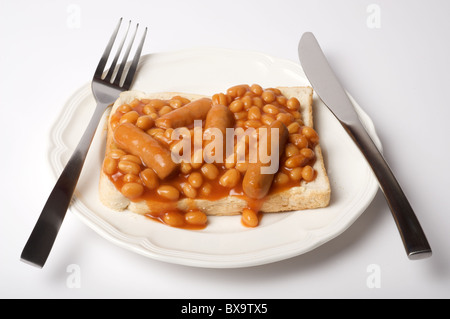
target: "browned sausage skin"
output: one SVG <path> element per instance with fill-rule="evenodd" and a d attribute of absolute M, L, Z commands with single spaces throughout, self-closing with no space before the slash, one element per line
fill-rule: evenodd
<path fill-rule="evenodd" d="M 262 168 L 269 166 L 269 163 L 265 164 L 259 160 L 255 163 L 249 163 L 249 165 L 243 180 L 243 184 L 242 184 L 244 193 L 249 197 L 253 199 L 261 199 L 266 196 L 270 189 L 275 174 L 262 174 Z M 270 154 L 279 158 L 280 158 L 285 148 L 286 143 L 289 137 L 289 133 L 285 125 L 279 121 L 275 121 L 268 127 L 267 138 L 268 143 L 273 142 L 278 142 L 278 154 Z M 272 129 L 278 129 L 278 141 L 272 141 L 271 135 Z M 271 149 L 270 143 L 267 150 Z M 274 170 L 277 171 L 278 167 Z"/>
<path fill-rule="evenodd" d="M 208 160 L 214 158 L 223 162 L 225 154 L 226 146 L 226 128 L 234 128 L 235 121 L 233 113 L 229 109 L 229 108 L 223 105 L 213 105 L 209 111 L 206 118 L 204 136 L 210 138 L 209 135 L 214 136 L 214 139 L 221 137 L 222 149 L 222 155 L 220 159 L 216 157 L 217 153 L 216 149 L 208 151 L 207 145 L 211 143 L 211 140 L 206 140 L 204 144 L 205 150 L 205 162 L 212 162 Z M 218 146 L 221 143 L 213 143 Z"/>
<path fill-rule="evenodd" d="M 170 128 L 187 127 L 193 124 L 195 120 L 205 120 L 210 109 L 212 104 L 212 100 L 208 98 L 203 98 L 194 101 L 183 106 L 164 115 L 157 119 L 155 123 L 157 127 L 166 129 Z"/>
<path fill-rule="evenodd" d="M 172 160 L 170 150 L 165 148 L 155 139 L 132 124 L 128 123 L 124 123 L 117 127 L 114 132 L 114 141 L 119 147 L 130 154 L 140 157 L 145 165 L 153 169 L 160 179 L 163 179 L 172 174 L 176 170 L 177 166 Z"/>

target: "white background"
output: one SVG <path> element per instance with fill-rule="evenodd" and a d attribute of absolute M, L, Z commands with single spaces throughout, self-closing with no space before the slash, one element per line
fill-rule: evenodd
<path fill-rule="evenodd" d="M 449 122 L 450 54 L 450 3 L 445 0 L 330 0 L 308 1 L 300 0 L 150 1 L 49 1 L 0 0 L 0 106 L 2 117 L 0 128 L 1 207 L 0 214 L 0 297 L 5 298 L 450 298 L 449 202 L 450 194 L 448 165 L 450 128 Z M 98 235 L 70 213 L 66 217 L 52 252 L 44 269 L 40 270 L 19 261 L 21 251 L 55 182 L 48 163 L 49 131 L 68 98 L 80 87 L 89 81 L 108 38 L 119 17 L 139 22 L 150 27 L 144 53 L 161 52 L 197 47 L 215 47 L 257 51 L 297 62 L 297 44 L 304 31 L 314 32 L 344 86 L 374 121 L 386 157 L 414 208 L 434 251 L 432 259 L 412 262 L 407 259 L 396 227 L 383 196 L 379 193 L 364 214 L 343 234 L 310 253 L 277 263 L 245 269 L 209 269 L 193 268 L 154 261 L 115 246 Z M 380 28 L 370 28 L 368 7 L 374 3 L 380 7 Z M 377 265 L 379 272 L 380 288 L 371 288 L 367 285 L 371 265 Z M 70 265 L 77 265 L 80 272 L 79 288 L 70 288 Z"/>

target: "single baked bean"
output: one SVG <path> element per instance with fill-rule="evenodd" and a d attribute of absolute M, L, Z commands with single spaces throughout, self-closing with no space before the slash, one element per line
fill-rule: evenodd
<path fill-rule="evenodd" d="M 122 116 L 120 120 L 120 123 L 127 123 L 136 124 L 137 121 L 139 117 L 139 113 L 138 113 L 135 111 L 130 111 Z"/>
<path fill-rule="evenodd" d="M 289 137 L 289 141 L 300 149 L 304 148 L 308 146 L 308 142 L 307 137 L 301 134 L 291 134 Z"/>
<path fill-rule="evenodd" d="M 217 167 L 214 164 L 210 163 L 206 163 L 201 167 L 201 171 L 204 176 L 208 179 L 210 180 L 214 180 L 218 177 L 219 173 L 219 171 Z"/>
<path fill-rule="evenodd" d="M 300 153 L 306 158 L 310 160 L 314 158 L 315 156 L 315 154 L 313 150 L 309 148 L 304 148 L 300 150 Z"/>
<path fill-rule="evenodd" d="M 126 104 L 120 106 L 117 108 L 117 112 L 118 111 L 125 114 L 126 113 L 127 113 L 133 110 L 133 109 L 130 105 Z"/>
<path fill-rule="evenodd" d="M 192 171 L 192 167 L 190 163 L 184 162 L 182 162 L 180 166 L 180 171 L 184 174 L 188 174 Z"/>
<path fill-rule="evenodd" d="M 301 153 L 288 158 L 285 162 L 285 166 L 289 168 L 292 168 L 304 166 L 308 161 L 307 157 L 306 159 Z"/>
<path fill-rule="evenodd" d="M 154 123 L 154 121 L 151 116 L 147 115 L 143 115 L 145 116 L 140 116 L 137 121 L 136 124 L 137 127 L 145 131 L 146 131 L 153 127 Z"/>
<path fill-rule="evenodd" d="M 155 113 L 157 112 L 154 107 L 149 104 L 148 104 L 143 107 L 143 113 L 146 115 L 150 115 L 151 113 Z"/>
<path fill-rule="evenodd" d="M 123 155 L 120 159 L 120 161 L 128 161 L 136 163 L 136 164 L 141 165 L 142 163 L 141 159 L 137 156 L 128 154 L 129 155 Z"/>
<path fill-rule="evenodd" d="M 270 114 L 275 115 L 279 113 L 279 111 L 278 107 L 275 106 L 271 104 L 267 104 L 263 107 L 263 111 L 266 113 Z"/>
<path fill-rule="evenodd" d="M 171 106 L 167 105 L 164 106 L 160 109 L 158 113 L 160 117 L 161 116 L 162 116 L 173 111 L 173 108 Z"/>
<path fill-rule="evenodd" d="M 137 99 L 135 99 L 129 103 L 132 108 L 134 108 L 138 106 L 141 102 Z"/>
<path fill-rule="evenodd" d="M 180 194 L 179 193 L 178 189 L 172 186 L 168 185 L 163 185 L 158 187 L 157 192 L 159 195 L 168 200 L 174 201 L 178 200 Z"/>
<path fill-rule="evenodd" d="M 285 106 L 287 105 L 287 98 L 285 96 L 281 95 L 279 97 L 278 95 L 276 100 L 280 105 Z"/>
<path fill-rule="evenodd" d="M 226 160 L 225 165 L 225 167 L 228 169 L 234 168 L 236 166 L 236 162 L 232 162 L 228 161 L 228 163 Z"/>
<path fill-rule="evenodd" d="M 247 110 L 251 107 L 253 106 L 253 101 L 252 97 L 248 96 L 245 96 L 241 98 L 241 100 L 244 106 L 244 109 Z"/>
<path fill-rule="evenodd" d="M 125 174 L 131 174 L 138 175 L 141 169 L 140 170 L 140 165 L 137 164 L 137 163 L 129 161 L 121 161 L 118 163 L 118 167 L 121 172 Z"/>
<path fill-rule="evenodd" d="M 319 137 L 317 133 L 313 128 L 306 126 L 305 125 L 302 129 L 302 134 L 306 136 L 310 142 L 311 141 L 314 145 L 315 144 L 319 142 Z"/>
<path fill-rule="evenodd" d="M 105 158 L 103 164 L 103 170 L 106 174 L 111 175 L 115 174 L 117 172 L 118 168 L 118 164 L 117 160 L 109 156 Z"/>
<path fill-rule="evenodd" d="M 158 128 L 153 128 L 147 131 L 147 133 L 153 137 L 158 134 L 163 134 L 165 132 L 164 129 Z"/>
<path fill-rule="evenodd" d="M 300 106 L 300 103 L 297 98 L 293 97 L 288 100 L 286 105 L 289 110 L 295 111 L 299 110 Z"/>
<path fill-rule="evenodd" d="M 294 118 L 295 120 L 302 119 L 302 116 L 300 112 L 298 111 L 294 111 L 290 113 L 294 116 Z"/>
<path fill-rule="evenodd" d="M 174 98 L 173 99 L 169 101 L 169 105 L 172 109 L 176 109 L 181 107 L 183 104 L 181 100 Z M 161 113 L 162 109 L 161 108 L 160 115 L 162 115 Z"/>
<path fill-rule="evenodd" d="M 117 149 L 113 149 L 115 150 L 111 150 L 108 154 L 108 157 L 110 157 L 114 159 L 120 159 L 123 155 L 127 155 L 126 154 L 123 150 Z"/>
<path fill-rule="evenodd" d="M 227 188 L 232 188 L 236 186 L 240 180 L 240 174 L 238 170 L 236 169 L 229 169 L 222 175 L 219 181 L 219 184 Z"/>
<path fill-rule="evenodd" d="M 300 124 L 296 122 L 291 123 L 288 127 L 287 127 L 290 134 L 298 133 L 298 132 L 300 128 Z"/>
<path fill-rule="evenodd" d="M 248 111 L 248 119 L 251 120 L 257 120 L 261 119 L 261 113 L 260 109 L 256 106 L 252 106 Z"/>
<path fill-rule="evenodd" d="M 297 167 L 292 169 L 289 174 L 291 179 L 294 181 L 300 181 L 302 178 L 302 169 L 301 167 Z"/>
<path fill-rule="evenodd" d="M 306 165 L 302 170 L 302 177 L 306 182 L 310 182 L 314 180 L 315 176 L 315 172 L 313 168 L 309 165 Z"/>
<path fill-rule="evenodd" d="M 294 120 L 294 118 L 292 114 L 288 113 L 279 113 L 276 119 L 284 124 L 286 125 L 284 126 L 289 126 Z"/>
<path fill-rule="evenodd" d="M 194 210 L 186 213 L 184 217 L 185 217 L 185 221 L 189 224 L 194 225 L 201 226 L 206 224 L 208 219 L 206 214 L 198 210 Z"/>
<path fill-rule="evenodd" d="M 260 96 L 263 92 L 264 91 L 262 87 L 261 86 L 257 84 L 253 84 L 250 88 L 251 92 L 252 92 L 257 95 Z"/>
<path fill-rule="evenodd" d="M 137 183 L 142 184 L 140 177 L 132 174 L 127 174 L 123 176 L 123 182 L 126 183 Z"/>
<path fill-rule="evenodd" d="M 235 120 L 246 120 L 247 118 L 248 112 L 246 111 L 243 111 L 235 113 L 234 112 L 234 116 Z"/>
<path fill-rule="evenodd" d="M 191 198 L 191 199 L 196 198 L 197 194 L 197 190 L 189 183 L 184 183 L 182 186 L 182 190 L 186 197 Z"/>
<path fill-rule="evenodd" d="M 265 114 L 261 116 L 261 120 L 264 125 L 270 126 L 275 119 L 271 116 L 267 114 Z"/>
<path fill-rule="evenodd" d="M 287 157 L 291 157 L 300 153 L 300 151 L 294 144 L 290 143 L 289 142 L 286 146 L 285 150 L 285 154 Z"/>
<path fill-rule="evenodd" d="M 152 100 L 148 103 L 148 105 L 153 107 L 155 110 L 159 110 L 160 109 L 164 106 L 168 104 L 164 101 L 159 99 L 154 99 Z"/>
<path fill-rule="evenodd" d="M 193 153 L 191 157 L 191 163 L 190 163 L 193 169 L 198 169 L 203 166 L 204 160 L 203 155 L 203 151 L 204 150 L 200 149 L 199 150 Z"/>
<path fill-rule="evenodd" d="M 132 199 L 136 198 L 142 195 L 144 191 L 144 187 L 141 184 L 137 183 L 125 183 L 121 189 L 121 193 L 126 197 Z"/>
<path fill-rule="evenodd" d="M 239 128 L 238 127 L 244 128 L 245 126 L 245 122 L 247 121 L 243 120 L 237 120 L 235 123 L 235 127 Z"/>
<path fill-rule="evenodd" d="M 234 113 L 236 113 L 240 112 L 244 109 L 244 105 L 241 100 L 236 100 L 232 102 L 231 103 L 229 106 L 230 111 Z"/>
<path fill-rule="evenodd" d="M 236 163 L 235 168 L 241 173 L 245 173 L 247 171 L 248 167 L 248 162 L 244 162 L 240 163 Z"/>
<path fill-rule="evenodd" d="M 249 227 L 254 227 L 258 226 L 259 222 L 258 216 L 256 212 L 250 209 L 246 208 L 242 210 L 242 220 L 243 224 Z"/>
<path fill-rule="evenodd" d="M 183 106 L 184 105 L 185 105 L 191 102 L 190 100 L 184 97 L 180 96 L 174 96 L 173 99 L 176 99 L 181 101 Z"/>
<path fill-rule="evenodd" d="M 277 185 L 283 185 L 289 182 L 289 176 L 287 174 L 280 172 L 275 175 L 274 182 Z"/>
<path fill-rule="evenodd" d="M 159 179 L 156 173 L 151 169 L 147 168 L 140 173 L 140 177 L 146 187 L 151 190 L 156 189 L 159 185 Z"/>
<path fill-rule="evenodd" d="M 264 105 L 264 101 L 259 96 L 257 97 L 253 97 L 252 100 L 253 105 L 261 109 Z"/>
<path fill-rule="evenodd" d="M 261 95 L 262 99 L 267 103 L 271 103 L 275 101 L 276 100 L 276 96 L 274 92 L 270 90 L 265 90 Z"/>
<path fill-rule="evenodd" d="M 203 183 L 202 187 L 200 188 L 200 192 L 201 196 L 209 196 L 211 194 L 212 190 L 212 185 L 208 183 Z"/>
<path fill-rule="evenodd" d="M 180 213 L 176 211 L 170 211 L 165 213 L 164 214 L 162 219 L 165 224 L 166 224 L 173 227 L 180 227 L 184 225 L 185 221 L 183 214 Z"/>
<path fill-rule="evenodd" d="M 188 182 L 195 188 L 200 188 L 203 182 L 203 177 L 201 173 L 197 172 L 193 172 L 193 173 L 189 175 L 188 180 Z"/>

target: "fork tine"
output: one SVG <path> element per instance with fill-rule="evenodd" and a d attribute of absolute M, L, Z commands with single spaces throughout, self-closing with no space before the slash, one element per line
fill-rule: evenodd
<path fill-rule="evenodd" d="M 125 34 L 117 50 L 116 54 L 112 63 L 104 79 L 105 81 L 112 82 L 112 78 L 114 74 L 114 73 L 120 54 L 122 50 L 129 31 L 131 23 L 131 20 L 130 20 Z"/>
<path fill-rule="evenodd" d="M 133 35 L 131 40 L 123 57 L 116 76 L 114 81 L 114 85 L 120 86 L 120 82 L 123 75 L 123 72 L 126 64 L 134 41 L 136 36 L 139 25 L 140 24 L 137 24 Z"/>
<path fill-rule="evenodd" d="M 94 74 L 94 77 L 100 79 L 102 78 L 103 72 L 105 67 L 112 48 L 121 25 L 123 18 L 120 18 L 119 22 L 111 37 L 105 50 L 101 58 L 96 70 Z"/>
<path fill-rule="evenodd" d="M 147 27 L 146 27 L 140 43 L 128 72 L 126 78 L 122 87 L 128 90 L 130 87 L 137 69 L 137 68 L 141 54 L 145 40 L 147 32 Z"/>

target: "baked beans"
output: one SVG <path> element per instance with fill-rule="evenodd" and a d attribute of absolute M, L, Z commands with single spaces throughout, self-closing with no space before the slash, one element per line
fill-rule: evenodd
<path fill-rule="evenodd" d="M 251 209 L 245 208 L 242 212 L 242 220 L 243 224 L 249 227 L 254 227 L 258 226 L 259 222 L 259 219 L 257 213 Z"/>
<path fill-rule="evenodd" d="M 144 191 L 144 187 L 141 184 L 133 182 L 131 182 L 123 185 L 121 192 L 125 197 L 132 199 L 137 198 L 142 195 Z"/>
<path fill-rule="evenodd" d="M 236 169 L 229 169 L 222 175 L 219 181 L 219 184 L 227 188 L 232 188 L 236 186 L 240 180 L 240 174 L 238 170 Z"/>
<path fill-rule="evenodd" d="M 206 214 L 198 210 L 194 210 L 192 211 L 188 211 L 185 215 L 185 220 L 188 224 L 195 225 L 200 225 L 198 226 L 204 225 L 206 224 L 208 219 Z"/>
<path fill-rule="evenodd" d="M 142 181 L 147 188 L 151 190 L 156 189 L 159 185 L 159 179 L 157 175 L 152 169 L 148 168 L 147 168 L 140 173 L 140 177 Z"/>
<path fill-rule="evenodd" d="M 117 172 L 118 168 L 118 164 L 117 160 L 109 156 L 105 158 L 103 164 L 103 170 L 106 174 L 111 175 L 115 174 Z"/>
<path fill-rule="evenodd" d="M 138 175 L 141 169 L 140 170 L 140 165 L 136 163 L 131 161 L 122 160 L 118 162 L 118 167 L 121 172 L 125 174 L 131 174 Z"/>
<path fill-rule="evenodd" d="M 180 194 L 177 188 L 174 187 L 169 185 L 162 185 L 157 188 L 157 193 L 162 197 L 166 199 L 171 201 L 175 201 L 179 199 Z"/>
<path fill-rule="evenodd" d="M 219 173 L 219 171 L 217 167 L 214 164 L 210 163 L 206 163 L 201 167 L 201 171 L 204 176 L 208 179 L 210 180 L 214 180 L 218 177 Z"/>
<path fill-rule="evenodd" d="M 171 211 L 164 213 L 164 214 L 162 218 L 163 222 L 168 225 L 174 227 L 180 227 L 184 225 L 185 219 L 182 213 L 175 211 Z"/>
<path fill-rule="evenodd" d="M 109 176 L 124 196 L 133 200 L 146 199 L 165 200 L 173 203 L 182 198 L 197 199 L 209 199 L 222 198 L 227 195 L 241 193 L 241 179 L 249 170 L 249 136 L 245 136 L 242 144 L 235 145 L 234 152 L 225 163 L 205 163 L 202 149 L 191 153 L 190 162 L 181 162 L 173 175 L 161 180 L 152 168 L 145 165 L 139 156 L 128 154 L 113 144 L 105 156 L 102 167 L 104 173 Z M 299 185 L 300 181 L 308 183 L 314 181 L 317 173 L 313 167 L 316 157 L 314 147 L 319 141 L 319 136 L 313 128 L 303 124 L 302 107 L 298 98 L 286 98 L 278 88 L 264 88 L 257 84 L 248 85 L 244 84 L 231 87 L 225 92 L 212 95 L 212 105 L 223 105 L 228 108 L 234 121 L 234 128 L 255 129 L 252 139 L 259 140 L 259 128 L 269 127 L 275 121 L 280 121 L 286 126 L 289 136 L 284 152 L 280 158 L 280 166 L 273 179 L 274 190 L 280 190 Z M 190 100 L 181 96 L 175 96 L 168 100 L 158 99 L 136 99 L 117 108 L 117 112 L 111 116 L 111 127 L 115 128 L 122 123 L 131 123 L 154 138 L 164 147 L 178 153 L 182 153 L 179 142 L 171 139 L 175 128 L 155 127 L 155 120 L 190 103 Z M 182 213 L 176 209 L 165 212 L 159 216 L 164 223 L 174 227 L 183 227 L 187 225 L 200 226 L 206 225 L 207 217 L 205 213 L 195 208 Z M 242 223 L 249 227 L 256 227 L 259 223 L 258 211 L 246 207 L 242 212 Z M 194 141 L 194 128 L 188 127 L 191 139 L 191 151 L 196 147 L 203 147 L 203 141 Z M 245 161 L 237 163 L 237 152 L 245 151 Z"/>

